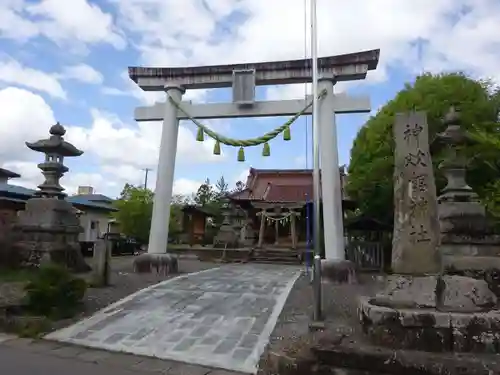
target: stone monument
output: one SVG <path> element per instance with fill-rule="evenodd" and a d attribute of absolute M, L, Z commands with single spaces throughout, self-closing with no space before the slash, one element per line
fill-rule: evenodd
<path fill-rule="evenodd" d="M 50 137 L 33 143 L 26 142 L 27 147 L 35 151 L 45 153 L 45 162 L 38 164 L 46 180 L 38 186 L 39 190 L 26 203 L 25 210 L 20 212 L 15 229 L 21 239 L 17 245 L 26 256 L 28 263 L 36 266 L 48 262 L 62 263 L 75 272 L 87 272 L 91 268 L 86 264 L 81 253 L 78 237 L 83 230 L 81 226 L 75 210 L 71 203 L 65 200 L 64 188 L 59 183 L 60 178 L 69 170 L 63 163 L 64 157 L 73 157 L 80 156 L 83 152 L 63 139 L 66 132 L 63 126 L 58 123 L 50 128 Z"/>
<path fill-rule="evenodd" d="M 242 246 L 245 247 L 253 247 L 255 243 L 256 239 L 256 233 L 253 227 L 253 222 L 250 216 L 248 214 L 243 221 L 243 227 L 241 228 L 240 235 L 240 241 Z"/>
<path fill-rule="evenodd" d="M 395 274 L 388 279 L 385 290 L 373 298 L 362 298 L 359 307 L 361 323 L 365 332 L 374 344 L 395 348 L 441 352 L 446 351 L 469 352 L 498 352 L 500 347 L 500 314 L 497 309 L 497 298 L 485 281 L 463 276 L 443 275 L 442 259 L 439 246 L 441 236 L 436 212 L 444 212 L 436 209 L 435 188 L 427 135 L 428 131 L 424 113 L 411 113 L 407 115 L 397 115 L 394 131 L 396 144 L 395 161 L 395 220 L 392 264 Z M 463 165 L 462 172 L 447 173 L 448 185 L 444 195 L 455 187 L 454 176 L 465 175 Z M 441 138 L 450 139 L 449 134 L 457 134 L 457 128 L 448 128 Z M 455 166 L 452 154 L 442 166 Z M 452 115 L 446 117 L 448 124 Z"/>
<path fill-rule="evenodd" d="M 392 256 L 392 270 L 398 274 L 410 274 L 414 275 L 439 274 L 441 270 L 439 250 L 439 225 L 437 211 L 436 190 L 431 157 L 430 157 L 427 125 L 425 112 L 413 112 L 408 114 L 397 114 L 394 129 L 395 142 L 394 195 L 394 226 Z"/>

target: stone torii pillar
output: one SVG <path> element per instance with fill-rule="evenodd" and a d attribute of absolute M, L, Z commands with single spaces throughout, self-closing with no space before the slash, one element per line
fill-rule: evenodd
<path fill-rule="evenodd" d="M 255 85 L 275 85 L 312 82 L 311 59 L 247 64 L 168 68 L 155 68 L 129 67 L 129 76 L 141 88 L 146 91 L 167 91 L 167 103 L 157 103 L 153 106 L 136 108 L 135 119 L 139 121 L 163 121 L 163 128 L 153 213 L 148 250 L 148 254 L 167 254 L 168 231 L 178 129 L 178 120 L 191 117 L 200 120 L 206 119 L 279 116 L 292 116 L 303 110 L 312 98 L 301 100 L 255 101 Z M 334 123 L 334 113 L 365 113 L 370 111 L 369 97 L 356 98 L 333 94 L 333 81 L 363 80 L 369 71 L 377 68 L 380 50 L 372 50 L 361 52 L 318 59 L 320 80 L 327 90 L 327 98 L 320 99 L 321 159 L 323 182 L 323 209 L 326 259 L 344 261 L 342 210 L 338 156 Z M 185 89 L 207 89 L 233 86 L 233 103 L 194 104 L 180 100 Z M 178 102 L 183 110 L 176 110 L 169 101 L 168 95 Z M 304 114 L 311 114 L 311 108 Z"/>
<path fill-rule="evenodd" d="M 164 106 L 164 115 L 157 172 L 157 179 L 153 205 L 152 219 L 149 238 L 148 253 L 158 254 L 162 254 L 166 252 L 168 241 L 168 232 L 170 217 L 170 205 L 172 197 L 175 165 L 179 124 L 179 120 L 177 117 L 177 109 L 171 101 L 167 100 Z M 181 101 L 185 89 L 177 85 L 166 85 L 165 92 L 175 100 Z"/>
<path fill-rule="evenodd" d="M 327 94 L 322 100 L 318 101 L 319 133 L 319 144 L 321 167 L 321 187 L 323 207 L 324 242 L 325 244 L 325 259 L 337 262 L 345 260 L 342 200 L 342 189 L 339 170 L 339 160 L 338 151 L 337 130 L 335 122 L 335 99 L 334 90 L 335 78 L 323 76 L 318 82 L 319 92 L 326 90 Z"/>

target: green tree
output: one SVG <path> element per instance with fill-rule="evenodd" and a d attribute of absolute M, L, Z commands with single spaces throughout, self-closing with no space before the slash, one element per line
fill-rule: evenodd
<path fill-rule="evenodd" d="M 114 215 L 120 226 L 122 233 L 128 236 L 136 238 L 139 242 L 147 243 L 149 236 L 149 232 L 151 223 L 154 193 L 150 190 L 142 187 L 137 187 L 130 184 L 125 184 L 118 200 L 115 201 L 115 205 L 118 210 Z"/>
<path fill-rule="evenodd" d="M 135 238 L 141 242 L 148 243 L 152 216 L 154 194 L 151 190 L 138 187 L 129 184 L 125 184 L 119 199 L 115 201 L 115 205 L 118 210 L 114 215 L 115 219 L 119 222 L 122 234 Z M 169 235 L 174 236 L 178 235 L 182 230 L 183 213 L 182 208 L 189 203 L 189 199 L 185 195 L 177 194 L 172 197 L 170 210 Z"/>
<path fill-rule="evenodd" d="M 215 193 L 209 179 L 207 178 L 204 183 L 200 185 L 194 198 L 195 203 L 199 206 L 204 207 L 211 202 L 212 202 L 215 196 Z"/>
<path fill-rule="evenodd" d="M 477 143 L 475 148 L 479 154 L 485 155 L 490 169 L 496 171 L 500 175 L 499 165 L 488 161 L 500 155 L 500 129 L 497 124 L 494 124 L 486 129 L 483 129 L 475 126 L 474 129 L 470 134 Z M 499 224 L 500 222 L 500 180 L 494 180 L 486 184 L 482 190 L 482 199 L 488 210 L 494 217 Z"/>
<path fill-rule="evenodd" d="M 413 85 L 408 84 L 374 116 L 359 131 L 352 147 L 347 188 L 348 194 L 357 201 L 363 213 L 387 222 L 392 221 L 393 209 L 393 155 L 394 151 L 393 128 L 395 113 L 413 110 L 423 110 L 427 112 L 431 150 L 435 167 L 442 161 L 442 152 L 433 142 L 437 133 L 444 131 L 442 119 L 452 104 L 460 110 L 464 128 L 472 133 L 479 131 L 488 136 L 493 133 L 498 133 L 498 114 L 500 106 L 500 95 L 493 88 L 490 82 L 474 80 L 460 73 L 434 75 L 426 74 L 418 77 Z M 468 182 L 484 199 L 488 186 L 500 176 L 499 172 L 500 153 L 493 148 L 482 143 L 478 143 L 463 150 L 470 158 Z M 435 168 L 438 190 L 443 186 L 444 180 Z"/>
<path fill-rule="evenodd" d="M 217 181 L 215 185 L 215 193 L 217 198 L 221 198 L 222 197 L 226 194 L 228 193 L 228 185 L 223 175 Z"/>

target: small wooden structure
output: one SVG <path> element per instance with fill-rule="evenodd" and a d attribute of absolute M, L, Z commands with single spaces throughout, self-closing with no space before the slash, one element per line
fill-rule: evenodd
<path fill-rule="evenodd" d="M 207 218 L 213 216 L 202 208 L 195 205 L 185 205 L 182 209 L 183 213 L 183 217 L 182 230 L 183 234 L 187 237 L 186 241 L 189 245 L 202 244 L 204 243 L 206 232 Z"/>
<path fill-rule="evenodd" d="M 390 264 L 391 252 L 392 226 L 367 216 L 358 216 L 346 220 L 345 228 L 346 238 L 346 259 L 355 263 L 358 269 L 365 271 L 383 271 Z"/>

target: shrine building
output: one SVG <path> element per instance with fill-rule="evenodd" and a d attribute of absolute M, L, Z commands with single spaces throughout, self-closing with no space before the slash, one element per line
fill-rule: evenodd
<path fill-rule="evenodd" d="M 231 193 L 228 197 L 233 204 L 245 211 L 249 225 L 247 237 L 256 246 L 260 248 L 270 247 L 305 248 L 308 237 L 312 234 L 313 176 L 313 171 L 309 169 L 260 169 L 250 168 L 245 186 L 242 190 Z M 344 212 L 355 208 L 355 203 L 347 197 L 344 189 L 347 179 L 344 167 L 340 167 L 341 184 L 342 188 L 342 207 Z M 309 236 L 307 228 L 309 223 Z"/>

